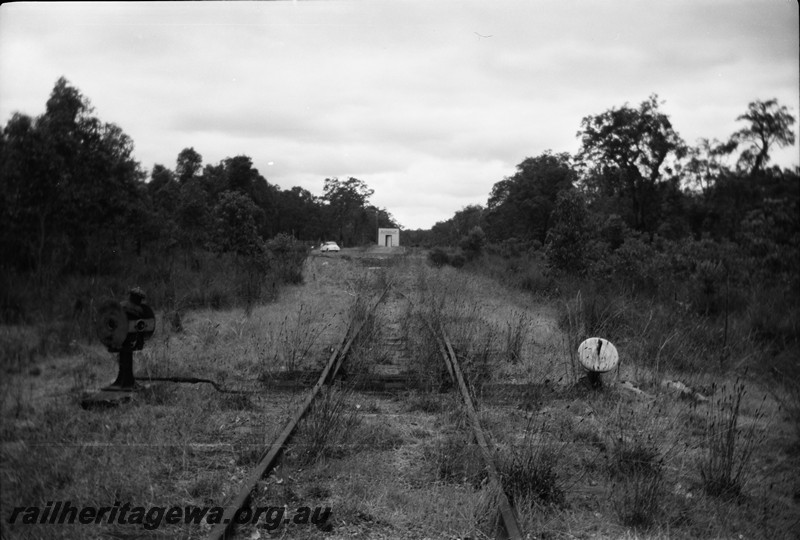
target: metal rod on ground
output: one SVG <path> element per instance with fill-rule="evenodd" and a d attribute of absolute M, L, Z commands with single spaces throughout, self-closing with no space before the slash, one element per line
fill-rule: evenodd
<path fill-rule="evenodd" d="M 498 472 L 495 466 L 476 412 L 472 403 L 469 392 L 457 361 L 457 357 L 442 327 L 441 334 L 452 362 L 452 371 L 454 372 L 471 421 L 474 433 L 484 459 L 490 481 L 494 484 L 498 492 L 499 504 L 502 520 L 507 534 L 510 539 L 515 540 L 523 538 L 516 516 L 503 489 Z M 448 362 L 447 357 L 444 362 Z"/>
<path fill-rule="evenodd" d="M 177 376 L 163 377 L 151 377 L 135 377 L 135 380 L 139 381 L 154 382 L 170 382 L 194 384 L 199 384 L 203 383 L 212 385 L 214 389 L 222 393 L 245 394 L 253 394 L 259 391 L 235 390 L 227 389 L 221 386 L 213 380 L 201 378 Z"/>
<path fill-rule="evenodd" d="M 248 501 L 252 491 L 259 481 L 275 464 L 286 443 L 299 422 L 303 418 L 322 387 L 329 380 L 329 374 L 337 372 L 344 357 L 366 321 L 366 318 L 351 335 L 340 349 L 334 351 L 315 385 L 301 406 L 272 445 L 268 453 L 262 459 L 245 481 L 237 496 L 231 504 L 227 506 L 221 523 L 216 526 L 208 535 L 208 540 L 219 540 L 227 537 L 229 530 L 235 523 L 234 517 L 237 513 Z M 383 299 L 388 291 L 388 286 L 372 309 L 374 310 Z"/>

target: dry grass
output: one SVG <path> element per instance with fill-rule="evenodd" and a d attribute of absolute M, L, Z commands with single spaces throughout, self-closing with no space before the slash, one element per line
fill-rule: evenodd
<path fill-rule="evenodd" d="M 422 385 L 418 390 L 393 397 L 330 390 L 296 440 L 281 467 L 260 483 L 253 504 L 332 507 L 326 527 L 290 525 L 274 533 L 287 538 L 486 538 L 495 534 L 498 495 L 489 489 L 457 398 L 441 384 L 449 377 L 420 317 L 433 317 L 445 326 L 471 375 L 478 399 L 480 382 L 537 385 L 550 378 L 549 387 L 496 401 L 488 398 L 479 402 L 480 417 L 501 462 L 506 462 L 521 525 L 532 538 L 793 538 L 798 532 L 796 493 L 800 461 L 793 421 L 778 404 L 792 397 L 776 385 L 764 401 L 765 388 L 752 378 L 735 408 L 687 400 L 660 387 L 661 378 L 679 379 L 711 397 L 712 384 L 733 386 L 735 375 L 721 371 L 714 355 L 716 334 L 699 317 L 680 317 L 660 304 L 642 303 L 631 297 L 571 292 L 564 299 L 507 289 L 489 278 L 447 267 L 437 270 L 412 257 L 363 264 L 355 252 L 350 257 L 311 257 L 305 262 L 305 284 L 283 288 L 271 303 L 254 307 L 249 316 L 242 309 L 183 311 L 179 325 L 161 311 L 157 333 L 135 360 L 136 373 L 205 377 L 252 394 L 222 394 L 207 385 L 154 384 L 132 404 L 114 409 L 86 411 L 79 407 L 80 395 L 114 380 L 115 358 L 98 345 L 76 343 L 69 354 L 42 355 L 42 334 L 52 328 L 2 327 L 2 431 L 0 491 L 4 522 L 11 507 L 63 500 L 106 507 L 116 499 L 142 505 L 225 504 L 302 399 L 302 392 L 265 391 L 257 380 L 289 368 L 322 367 L 353 317 L 389 281 L 413 299 L 416 307 L 380 312 L 353 355 L 363 365 L 382 356 L 381 329 L 386 317 L 395 317 Z M 623 359 L 619 377 L 634 380 L 654 397 L 648 401 L 608 385 L 598 393 L 575 389 L 574 343 L 595 331 L 614 338 Z M 736 456 L 748 433 L 761 444 L 752 445 L 735 500 L 707 494 L 700 466 L 715 448 L 712 433 L 720 433 L 720 457 L 731 432 Z M 129 526 L 103 525 L 68 529 L 51 526 L 9 526 L 3 522 L 2 537 L 72 538 L 123 536 L 144 532 Z M 752 339 L 729 338 L 729 366 L 755 359 Z M 166 524 L 157 532 L 168 537 L 201 538 L 208 528 Z M 709 430 L 707 417 L 737 410 L 734 430 Z M 338 414 L 340 428 L 330 428 Z M 242 528 L 244 538 L 256 530 Z"/>

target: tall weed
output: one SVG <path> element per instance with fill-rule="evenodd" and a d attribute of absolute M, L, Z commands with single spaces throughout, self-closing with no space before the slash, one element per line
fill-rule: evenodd
<path fill-rule="evenodd" d="M 537 428 L 530 419 L 520 443 L 511 445 L 505 455 L 501 458 L 499 466 L 503 489 L 512 505 L 519 508 L 523 503 L 528 505 L 562 507 L 566 504 L 566 496 L 563 481 L 559 474 L 559 464 L 567 451 L 567 443 L 547 440 L 542 434 L 549 432 L 546 423 Z"/>
<path fill-rule="evenodd" d="M 338 457 L 345 455 L 355 428 L 360 425 L 361 419 L 358 415 L 358 411 L 351 403 L 351 392 L 333 387 L 324 387 L 303 420 L 293 441 L 294 453 L 298 463 L 304 465 L 313 464 L 322 459 Z"/>
<path fill-rule="evenodd" d="M 763 411 L 764 399 L 754 413 L 752 422 L 747 428 L 741 429 L 739 425 L 742 401 L 746 394 L 745 384 L 738 378 L 731 389 L 724 385 L 718 389 L 714 384 L 712 399 L 706 418 L 706 429 L 705 454 L 698 465 L 705 490 L 709 495 L 725 498 L 737 498 L 746 482 L 751 471 L 751 461 L 756 449 L 766 436 L 758 430 L 766 415 Z"/>
<path fill-rule="evenodd" d="M 513 364 L 517 364 L 522 360 L 523 352 L 527 339 L 527 332 L 531 322 L 531 318 L 525 311 L 520 312 L 514 312 L 510 318 L 506 321 L 505 344 L 505 353 L 507 360 Z"/>
<path fill-rule="evenodd" d="M 667 456 L 675 446 L 665 441 L 670 434 L 662 422 L 657 423 L 654 419 L 662 417 L 664 413 L 653 405 L 642 411 L 634 409 L 623 411 L 620 404 L 616 414 L 610 440 L 608 472 L 612 482 L 610 497 L 613 509 L 622 524 L 637 529 L 648 529 L 657 523 L 662 514 L 663 501 L 666 494 L 664 464 Z"/>

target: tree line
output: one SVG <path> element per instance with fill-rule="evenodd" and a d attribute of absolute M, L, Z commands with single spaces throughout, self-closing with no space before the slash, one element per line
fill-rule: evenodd
<path fill-rule="evenodd" d="M 0 133 L 0 242 L 3 269 L 43 276 L 112 272 L 121 259 L 129 255 L 155 254 L 177 249 L 191 256 L 200 250 L 251 256 L 265 250 L 269 241 L 277 238 L 285 244 L 288 238 L 306 245 L 332 239 L 346 246 L 369 242 L 377 228 L 398 226 L 389 212 L 370 203 L 373 191 L 359 178 L 326 178 L 321 198 L 300 187 L 282 189 L 266 180 L 253 165 L 252 159 L 245 155 L 229 157 L 216 164 L 204 164 L 201 154 L 193 148 L 185 148 L 178 154 L 174 168 L 155 163 L 148 176 L 133 156 L 134 142 L 117 125 L 99 120 L 87 98 L 63 77 L 57 81 L 47 101 L 44 114 L 34 118 L 18 112 L 11 117 Z"/>
<path fill-rule="evenodd" d="M 520 161 L 514 174 L 495 183 L 485 205 L 469 205 L 428 230 L 403 231 L 405 245 L 428 247 L 445 246 L 451 253 L 439 252 L 439 263 L 469 261 L 488 249 L 507 256 L 544 254 L 551 270 L 598 278 L 628 279 L 638 283 L 652 282 L 667 274 L 715 282 L 738 275 L 753 279 L 759 276 L 797 288 L 796 268 L 800 251 L 800 175 L 795 171 L 771 166 L 773 149 L 794 144 L 794 116 L 776 100 L 753 101 L 737 119 L 742 126 L 725 141 L 702 139 L 692 146 L 684 141 L 661 108 L 663 104 L 654 94 L 637 106 L 626 104 L 584 118 L 577 133 L 582 145 L 576 154 L 546 152 Z M 264 179 L 247 155 L 230 156 L 216 164 L 204 164 L 201 154 L 191 147 L 179 152 L 173 169 L 157 163 L 147 175 L 133 156 L 133 142 L 118 125 L 99 120 L 86 97 L 62 77 L 56 83 L 40 117 L 15 113 L 0 132 L 0 242 L 4 314 L 14 302 L 16 276 L 32 277 L 29 285 L 51 291 L 66 276 L 115 275 L 133 257 L 165 266 L 162 280 L 167 297 L 176 257 L 181 257 L 186 268 L 197 269 L 208 256 L 227 257 L 248 284 L 269 266 L 280 279 L 291 282 L 300 279 L 298 266 L 310 244 L 333 239 L 345 247 L 373 243 L 376 228 L 399 226 L 389 212 L 370 203 L 373 190 L 361 179 L 326 178 L 319 198 L 301 187 L 282 189 Z"/>
<path fill-rule="evenodd" d="M 623 105 L 583 119 L 577 135 L 582 144 L 576 155 L 548 151 L 517 164 L 515 173 L 494 184 L 485 205 L 469 205 L 426 231 L 407 231 L 406 242 L 424 246 L 447 246 L 471 253 L 475 252 L 464 247 L 477 241 L 515 251 L 545 249 L 552 268 L 583 274 L 604 258 L 612 255 L 627 241 L 653 246 L 669 242 L 694 241 L 729 242 L 786 270 L 796 263 L 800 238 L 799 172 L 770 165 L 773 149 L 794 144 L 794 117 L 777 100 L 753 101 L 737 119 L 744 124 L 725 141 L 702 139 L 693 146 L 688 145 L 675 130 L 655 94 L 637 106 Z"/>

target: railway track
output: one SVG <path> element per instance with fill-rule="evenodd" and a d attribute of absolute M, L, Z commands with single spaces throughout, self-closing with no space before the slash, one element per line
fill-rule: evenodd
<path fill-rule="evenodd" d="M 323 386 L 334 381 L 341 370 L 343 362 L 347 355 L 353 343 L 358 337 L 372 312 L 382 302 L 388 291 L 388 286 L 364 318 L 348 328 L 341 345 L 334 350 L 316 383 L 300 406 L 250 474 L 244 481 L 233 500 L 226 507 L 221 523 L 214 528 L 207 537 L 210 540 L 217 540 L 230 537 L 230 533 L 235 525 L 235 515 L 249 500 L 257 482 L 272 470 L 276 465 L 287 443 L 301 421 L 308 411 Z"/>
<path fill-rule="evenodd" d="M 225 506 L 226 510 L 221 523 L 211 530 L 206 539 L 215 540 L 235 537 L 237 512 L 254 499 L 259 481 L 266 477 L 278 464 L 293 435 L 324 387 L 340 381 L 355 392 L 392 392 L 406 389 L 414 384 L 414 377 L 409 370 L 411 363 L 402 316 L 413 304 L 412 300 L 389 284 L 359 319 L 351 324 L 340 344 L 332 353 L 322 372 L 317 375 L 315 382 L 280 433 L 266 449 L 257 464 L 241 483 L 236 493 Z M 437 346 L 452 387 L 459 392 L 484 464 L 489 484 L 498 494 L 499 526 L 497 530 L 497 538 L 522 539 L 523 535 L 514 510 L 503 491 L 499 473 L 495 464 L 489 440 L 483 430 L 456 354 L 443 326 L 419 313 Z M 361 358 L 350 358 L 354 344 L 366 333 L 370 334 L 369 340 L 376 345 L 356 356 Z M 311 375 L 307 373 L 295 379 L 294 385 L 308 383 Z"/>
<path fill-rule="evenodd" d="M 504 491 L 499 473 L 489 446 L 488 440 L 482 427 L 456 353 L 439 318 L 435 321 L 426 318 L 424 321 L 432 336 L 436 341 L 449 375 L 458 388 L 466 411 L 469 418 L 473 433 L 484 461 L 489 481 L 498 495 L 498 503 L 502 527 L 503 537 L 513 540 L 522 539 L 523 534 L 515 512 Z"/>

